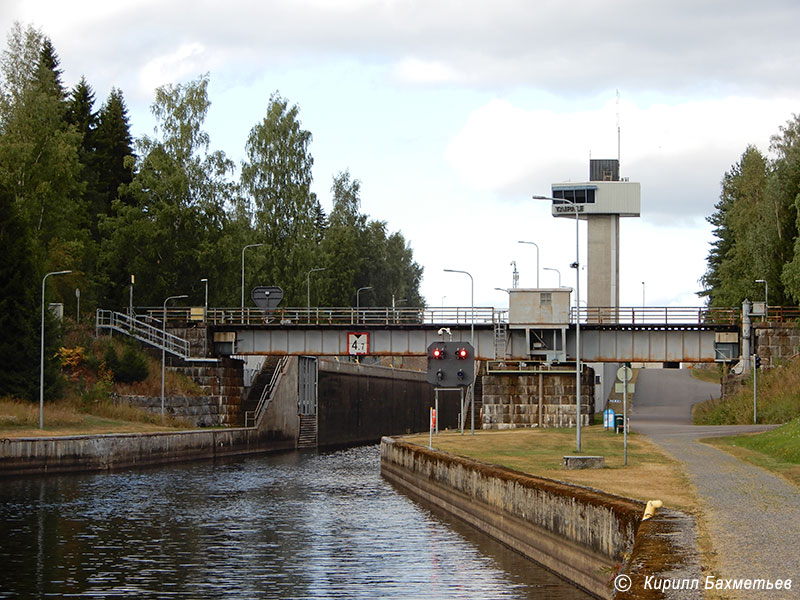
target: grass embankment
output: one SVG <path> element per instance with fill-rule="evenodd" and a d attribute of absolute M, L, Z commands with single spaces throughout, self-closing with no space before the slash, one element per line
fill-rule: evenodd
<path fill-rule="evenodd" d="M 800 416 L 778 428 L 761 434 L 710 438 L 703 441 L 726 451 L 741 459 L 781 475 L 796 485 L 800 486 Z"/>
<path fill-rule="evenodd" d="M 786 423 L 800 415 L 800 359 L 795 359 L 789 362 L 758 373 L 758 423 L 770 423 L 779 424 Z M 716 399 L 696 404 L 693 410 L 694 424 L 702 425 L 753 424 L 753 379 L 752 374 L 738 392 L 725 400 Z"/>
<path fill-rule="evenodd" d="M 110 433 L 139 433 L 191 428 L 190 424 L 182 420 L 168 417 L 165 424 L 161 424 L 160 414 L 156 414 L 123 404 L 114 404 L 109 401 L 95 403 L 90 409 L 75 403 L 74 399 L 66 399 L 54 402 L 49 402 L 44 405 L 44 429 L 39 429 L 39 405 L 33 403 L 4 398 L 0 402 L 0 438 L 80 435 Z"/>
<path fill-rule="evenodd" d="M 187 429 L 192 427 L 189 421 L 168 417 L 162 425 L 160 413 L 153 413 L 113 399 L 118 396 L 126 395 L 161 396 L 161 366 L 160 361 L 142 352 L 136 344 L 109 337 L 95 338 L 87 327 L 72 324 L 65 332 L 63 345 L 57 354 L 61 369 L 58 378 L 50 381 L 50 387 L 46 388 L 48 395 L 55 390 L 59 398 L 44 402 L 44 429 L 39 429 L 39 403 L 5 397 L 0 399 L 0 437 L 16 437 L 162 431 L 179 428 Z M 165 394 L 195 396 L 201 393 L 200 387 L 186 376 L 168 371 L 165 378 Z"/>
<path fill-rule="evenodd" d="M 759 371 L 758 378 L 757 414 L 758 423 L 785 423 L 780 428 L 761 434 L 711 438 L 704 441 L 728 452 L 739 458 L 783 476 L 794 483 L 800 486 L 800 359 L 795 359 L 771 369 Z M 752 374 L 738 392 L 726 400 L 716 399 L 697 404 L 693 409 L 694 424 L 704 425 L 752 424 L 754 407 L 753 380 Z"/>
<path fill-rule="evenodd" d="M 582 455 L 605 456 L 606 468 L 594 470 L 566 470 L 562 468 L 563 455 L 575 455 L 575 429 L 534 429 L 495 431 L 476 431 L 475 436 L 453 432 L 441 432 L 433 441 L 434 448 L 539 476 L 596 488 L 615 494 L 642 500 L 661 499 L 666 506 L 692 511 L 697 510 L 698 502 L 694 489 L 685 476 L 681 465 L 665 454 L 656 446 L 637 434 L 628 434 L 628 466 L 624 466 L 623 436 L 606 431 L 600 425 L 582 428 Z M 421 434 L 403 438 L 414 443 L 428 446 L 429 435 Z"/>

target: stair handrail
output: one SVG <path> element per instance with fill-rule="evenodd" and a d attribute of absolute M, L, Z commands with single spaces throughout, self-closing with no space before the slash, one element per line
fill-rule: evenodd
<path fill-rule="evenodd" d="M 276 390 L 288 362 L 288 356 L 282 356 L 278 362 L 273 373 L 269 384 L 263 389 L 256 407 L 253 411 L 245 411 L 245 427 L 255 427 L 259 425 L 268 406 L 272 398 L 273 392 Z M 252 425 L 247 424 L 252 421 Z"/>
<path fill-rule="evenodd" d="M 131 336 L 143 342 L 168 352 L 184 359 L 190 359 L 190 345 L 189 341 L 174 335 L 129 315 L 108 310 L 97 309 L 96 316 L 96 328 L 102 327 L 112 329 Z"/>

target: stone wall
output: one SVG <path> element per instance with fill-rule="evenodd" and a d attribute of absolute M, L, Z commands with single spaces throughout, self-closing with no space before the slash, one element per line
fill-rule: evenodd
<path fill-rule="evenodd" d="M 408 443 L 400 439 L 384 438 L 381 443 L 381 474 L 403 491 L 443 509 L 600 598 L 647 600 L 666 597 L 661 591 L 645 589 L 647 577 L 658 579 L 701 579 L 701 569 L 696 547 L 696 526 L 692 515 L 661 508 L 651 520 L 640 522 L 645 503 L 592 489 L 538 477 Z M 611 584 L 617 571 L 631 578 L 629 592 L 615 592 Z M 702 590 L 681 592 L 680 599 L 702 599 Z"/>
<path fill-rule="evenodd" d="M 762 367 L 769 368 L 775 367 L 780 361 L 787 361 L 800 353 L 800 329 L 796 326 L 779 324 L 759 323 L 752 326 L 755 334 L 755 352 L 761 357 Z"/>
<path fill-rule="evenodd" d="M 482 422 L 482 429 L 503 429 L 537 427 L 574 427 L 576 423 L 576 409 L 575 396 L 576 378 L 574 374 L 541 373 L 537 374 L 497 374 L 485 375 L 483 379 Z M 581 382 L 581 405 L 582 425 L 588 426 L 594 413 L 594 370 L 585 366 Z"/>
<path fill-rule="evenodd" d="M 221 410 L 220 400 L 219 396 L 168 396 L 164 398 L 165 412 L 167 416 L 180 418 L 186 421 L 194 427 L 218 427 L 224 425 L 223 418 L 224 414 Z M 149 412 L 161 414 L 161 396 L 155 397 L 131 395 L 120 395 L 112 400 L 116 403 L 122 403 L 143 409 Z"/>
<path fill-rule="evenodd" d="M 611 590 L 606 583 L 615 564 L 624 562 L 624 555 L 631 550 L 644 505 L 591 490 L 531 476 L 385 437 L 381 444 L 381 474 L 394 484 L 444 509 L 600 598 L 611 598 Z"/>

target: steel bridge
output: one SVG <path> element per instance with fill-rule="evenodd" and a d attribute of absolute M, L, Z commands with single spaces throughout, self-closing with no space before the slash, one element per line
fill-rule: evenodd
<path fill-rule="evenodd" d="M 653 307 L 573 308 L 566 323 L 509 323 L 507 310 L 489 307 L 399 308 L 208 308 L 168 307 L 166 315 L 168 322 L 193 322 L 207 328 L 215 356 L 303 355 L 340 356 L 363 354 L 374 356 L 425 356 L 430 342 L 443 340 L 472 341 L 478 360 L 509 362 L 568 362 L 576 359 L 576 325 L 580 324 L 580 358 L 588 362 L 716 362 L 738 360 L 741 317 L 740 309 Z M 163 327 L 163 307 L 144 309 L 140 318 Z"/>

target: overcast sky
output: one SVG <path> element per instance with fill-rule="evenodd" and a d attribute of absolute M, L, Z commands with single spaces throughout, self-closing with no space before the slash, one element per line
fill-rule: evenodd
<path fill-rule="evenodd" d="M 113 86 L 121 88 L 129 108 L 134 136 L 153 133 L 149 108 L 157 85 L 185 82 L 209 71 L 212 107 L 206 125 L 213 147 L 241 162 L 249 129 L 264 117 L 270 93 L 276 91 L 300 108 L 301 123 L 313 136 L 315 190 L 328 211 L 332 176 L 345 169 L 362 182 L 362 210 L 405 236 L 425 270 L 422 291 L 430 305 L 470 305 L 469 278 L 442 269 L 468 270 L 474 277 L 476 306 L 507 306 L 507 295 L 494 289 L 512 286 L 512 261 L 516 261 L 522 288 L 536 285 L 536 249 L 517 240 L 536 241 L 541 251 L 540 266 L 560 269 L 563 285 L 574 286 L 575 223 L 551 217 L 549 203 L 531 200 L 532 194 L 550 195 L 550 183 L 587 180 L 589 158 L 617 158 L 620 125 L 621 174 L 642 184 L 642 216 L 621 220 L 621 304 L 657 306 L 694 306 L 712 235 L 706 220 L 718 199 L 720 179 L 750 143 L 767 153 L 770 137 L 799 110 L 800 4 L 795 0 L 676 0 L 656 3 L 643 0 L 447 0 L 75 0 L 0 0 L 0 29 L 6 34 L 14 21 L 36 26 L 51 38 L 60 57 L 65 85 L 73 86 L 83 74 L 96 92 L 98 109 Z M 557 273 L 541 270 L 540 285 L 556 287 Z M 585 249 L 585 228 L 582 224 L 581 247 Z"/>

